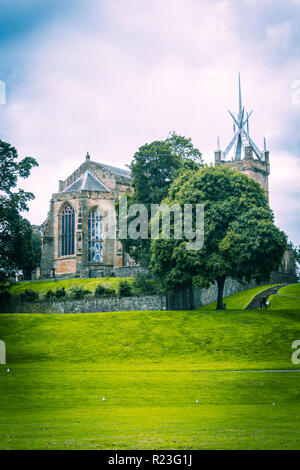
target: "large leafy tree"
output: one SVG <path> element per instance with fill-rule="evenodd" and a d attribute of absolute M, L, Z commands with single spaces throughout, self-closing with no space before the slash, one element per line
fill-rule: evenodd
<path fill-rule="evenodd" d="M 20 269 L 22 264 L 26 263 L 24 259 L 25 253 L 29 251 L 25 248 L 30 245 L 29 241 L 31 230 L 30 223 L 21 217 L 20 212 L 28 210 L 27 202 L 33 199 L 34 195 L 17 187 L 18 182 L 18 178 L 27 178 L 30 174 L 32 167 L 38 165 L 35 159 L 30 157 L 26 157 L 21 160 L 18 159 L 18 155 L 16 149 L 9 144 L 0 140 L 0 282 L 5 282 L 9 276 L 14 276 L 17 270 Z"/>
<path fill-rule="evenodd" d="M 182 169 L 191 169 L 196 170 L 203 166 L 203 161 L 201 152 L 193 145 L 191 138 L 187 138 L 183 136 L 177 134 L 173 131 L 165 141 L 171 147 L 172 153 L 180 157 Z"/>
<path fill-rule="evenodd" d="M 160 204 L 163 199 L 167 196 L 171 183 L 177 178 L 181 171 L 188 169 L 198 169 L 203 165 L 202 156 L 199 150 L 193 146 L 191 139 L 178 135 L 173 131 L 165 141 L 155 141 L 149 144 L 147 143 L 137 150 L 129 167 L 130 167 L 132 178 L 133 194 L 127 196 L 128 209 L 134 204 L 141 204 L 145 205 L 150 215 L 151 204 Z M 121 241 L 124 249 L 135 262 L 143 266 L 148 267 L 150 263 L 150 239 L 140 239 L 135 240 L 128 238 Z M 134 217 L 128 218 L 128 225 Z M 119 204 L 117 204 L 117 209 L 119 208 Z"/>
<path fill-rule="evenodd" d="M 15 245 L 15 255 L 16 263 L 19 269 L 23 271 L 24 278 L 27 280 L 31 279 L 31 273 L 36 267 L 40 265 L 41 249 L 41 238 L 39 234 L 34 231 L 29 221 L 24 218 L 20 217 L 16 217 L 17 228 L 16 232 Z"/>
<path fill-rule="evenodd" d="M 40 266 L 41 258 L 41 237 L 40 233 L 35 230 L 32 230 L 31 240 L 31 244 L 33 253 L 33 269 L 39 266 Z"/>
<path fill-rule="evenodd" d="M 160 280 L 166 291 L 174 291 L 179 288 L 189 286 L 207 286 L 216 280 L 218 288 L 217 309 L 223 309 L 223 292 L 225 280 L 228 276 L 241 281 L 255 279 L 259 281 L 266 280 L 272 270 L 277 269 L 281 261 L 287 242 L 285 234 L 274 225 L 274 218 L 263 190 L 259 184 L 242 173 L 225 168 L 208 167 L 195 172 L 188 171 L 180 175 L 171 186 L 165 202 L 170 205 L 177 203 L 181 205 L 186 204 L 204 204 L 204 244 L 201 250 L 186 250 L 186 239 L 177 240 L 172 237 L 172 230 L 170 239 L 162 239 L 152 240 L 151 249 L 152 253 L 151 266 L 154 273 Z M 194 210 L 194 228 L 196 223 Z"/>

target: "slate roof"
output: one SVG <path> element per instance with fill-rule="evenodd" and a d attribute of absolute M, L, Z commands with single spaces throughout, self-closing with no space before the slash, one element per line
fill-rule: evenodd
<path fill-rule="evenodd" d="M 110 192 L 108 188 L 95 176 L 88 171 L 86 171 L 83 175 L 62 191 L 62 192 L 83 191 L 93 191 Z"/>
<path fill-rule="evenodd" d="M 104 168 L 119 176 L 122 176 L 127 178 L 131 178 L 131 172 L 127 170 L 118 168 L 113 166 L 107 165 L 102 163 L 94 162 L 95 163 L 99 166 Z"/>

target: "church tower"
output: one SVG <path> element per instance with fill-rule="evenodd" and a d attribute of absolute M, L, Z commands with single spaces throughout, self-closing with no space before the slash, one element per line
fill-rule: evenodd
<path fill-rule="evenodd" d="M 242 172 L 260 184 L 263 188 L 266 196 L 269 201 L 269 188 L 268 179 L 270 172 L 269 152 L 266 146 L 266 140 L 264 137 L 264 149 L 262 152 L 251 138 L 249 128 L 249 119 L 253 112 L 246 113 L 242 103 L 241 82 L 239 73 L 238 77 L 239 99 L 239 109 L 237 114 L 228 111 L 233 121 L 233 137 L 223 152 L 220 148 L 219 137 L 217 143 L 217 149 L 215 152 L 215 166 L 225 165 L 228 167 Z M 285 251 L 281 265 L 278 271 L 272 273 L 268 281 L 273 283 L 292 282 L 296 282 L 296 266 L 294 253 L 290 244 Z"/>
<path fill-rule="evenodd" d="M 220 150 L 219 137 L 218 140 L 218 148 L 215 152 L 215 165 L 225 165 L 233 169 L 241 171 L 251 178 L 258 182 L 263 188 L 268 199 L 269 195 L 268 177 L 270 173 L 269 152 L 266 147 L 266 141 L 264 138 L 264 151 L 261 151 L 251 138 L 249 130 L 249 119 L 253 111 L 245 114 L 245 110 L 242 105 L 241 82 L 239 73 L 238 79 L 239 93 L 239 111 L 235 114 L 229 111 L 229 113 L 233 120 L 233 129 L 234 135 L 224 151 Z"/>

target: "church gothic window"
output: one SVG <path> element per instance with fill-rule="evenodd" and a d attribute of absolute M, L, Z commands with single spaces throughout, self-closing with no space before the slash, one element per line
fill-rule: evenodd
<path fill-rule="evenodd" d="M 75 212 L 73 207 L 68 203 L 63 209 L 61 216 L 61 252 L 62 256 L 69 255 L 73 255 L 75 251 L 74 248 L 75 244 L 74 243 L 75 219 Z"/>
<path fill-rule="evenodd" d="M 88 261 L 99 262 L 103 262 L 103 222 L 102 217 L 98 209 L 95 208 L 90 211 L 88 222 Z"/>

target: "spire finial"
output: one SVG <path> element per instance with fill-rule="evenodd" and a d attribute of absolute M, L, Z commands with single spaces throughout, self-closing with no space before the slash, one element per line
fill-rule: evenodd
<path fill-rule="evenodd" d="M 262 152 L 258 148 L 251 138 L 249 134 L 249 119 L 252 113 L 252 111 L 246 115 L 244 119 L 244 114 L 245 110 L 242 105 L 241 80 L 239 72 L 238 75 L 239 97 L 239 110 L 238 114 L 232 113 L 229 109 L 229 113 L 233 120 L 234 128 L 234 135 L 232 139 L 226 148 L 223 154 L 225 160 L 234 145 L 235 144 L 234 160 L 241 160 L 242 156 L 242 150 L 247 146 L 252 146 L 256 156 L 260 161 L 262 158 Z M 245 130 L 245 125 L 247 126 Z"/>
<path fill-rule="evenodd" d="M 264 139 L 264 151 L 267 151 L 266 138 L 265 136 Z"/>
<path fill-rule="evenodd" d="M 240 73 L 238 74 L 239 90 L 239 116 L 241 116 L 242 112 L 242 101 L 241 90 L 241 86 Z"/>
<path fill-rule="evenodd" d="M 88 152 L 86 154 L 86 161 L 90 161 L 90 156 Z"/>
<path fill-rule="evenodd" d="M 217 140 L 217 150 L 220 151 L 220 140 L 218 135 Z"/>

